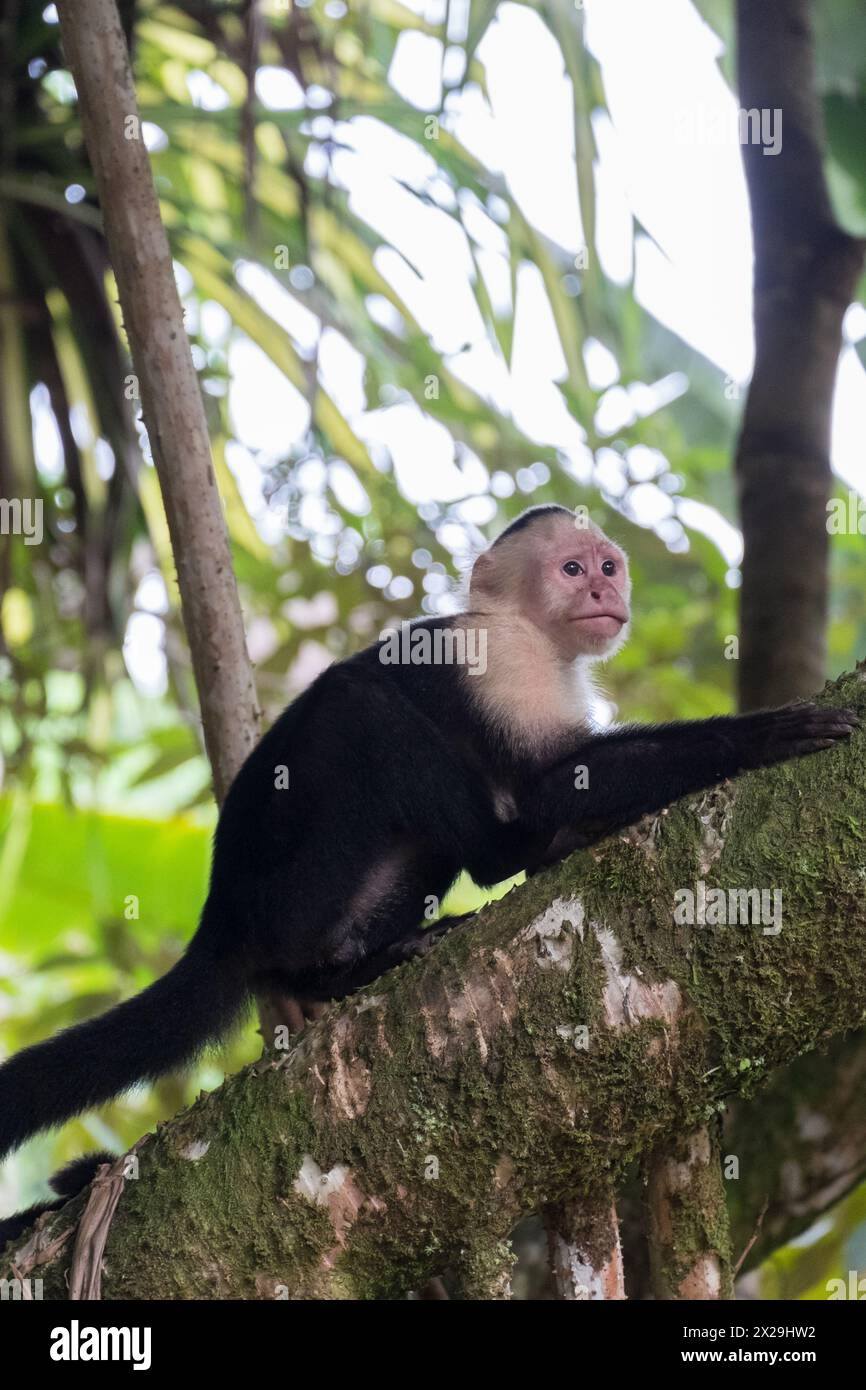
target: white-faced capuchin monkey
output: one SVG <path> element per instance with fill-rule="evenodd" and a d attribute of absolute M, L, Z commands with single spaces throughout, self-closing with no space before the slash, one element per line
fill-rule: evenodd
<path fill-rule="evenodd" d="M 329 668 L 282 714 L 245 763 L 228 793 L 216 831 L 210 885 L 200 924 L 183 958 L 162 978 L 120 1006 L 23 1051 L 0 1068 L 0 1157 L 39 1131 L 192 1060 L 208 1044 L 224 1037 L 256 994 L 278 991 L 297 999 L 326 1001 L 347 995 L 428 946 L 449 922 L 423 931 L 424 911 L 432 896 L 440 902 L 463 869 L 481 886 L 493 885 L 523 869 L 534 870 L 674 802 L 741 772 L 831 747 L 858 726 L 854 712 L 803 703 L 778 710 L 665 725 L 593 730 L 589 715 L 592 665 L 622 646 L 631 614 L 627 556 L 597 528 L 557 505 L 525 511 L 473 564 L 466 613 L 408 625 L 402 651 L 387 639 Z"/>

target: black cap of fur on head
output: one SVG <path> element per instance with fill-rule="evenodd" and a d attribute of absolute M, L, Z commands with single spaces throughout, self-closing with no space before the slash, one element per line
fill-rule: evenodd
<path fill-rule="evenodd" d="M 493 542 L 490 548 L 492 549 L 506 539 L 525 529 L 536 521 L 547 516 L 560 515 L 573 517 L 574 513 L 567 508 L 559 504 L 540 504 L 526 510 L 507 527 Z"/>

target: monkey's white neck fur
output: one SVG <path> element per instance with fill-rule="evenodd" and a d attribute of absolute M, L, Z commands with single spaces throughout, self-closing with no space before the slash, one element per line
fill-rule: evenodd
<path fill-rule="evenodd" d="M 564 662 L 550 640 L 538 627 L 518 612 L 498 609 L 494 611 L 465 612 L 456 616 L 454 625 L 486 631 L 487 670 L 484 674 L 467 677 L 469 687 L 492 723 L 506 734 L 516 747 L 527 749 L 554 743 L 577 726 L 589 727 L 591 721 L 589 712 L 594 691 L 586 659 L 571 663 Z"/>

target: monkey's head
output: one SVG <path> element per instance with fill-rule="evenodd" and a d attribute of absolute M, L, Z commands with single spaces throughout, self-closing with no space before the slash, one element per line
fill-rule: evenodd
<path fill-rule="evenodd" d="M 597 660 L 610 656 L 624 644 L 628 634 L 631 587 L 626 554 L 592 522 L 559 506 L 539 506 L 522 513 L 475 562 L 470 581 L 470 607 L 479 610 L 516 612 L 533 622 L 553 643 L 560 656 L 569 663 L 581 657 Z"/>

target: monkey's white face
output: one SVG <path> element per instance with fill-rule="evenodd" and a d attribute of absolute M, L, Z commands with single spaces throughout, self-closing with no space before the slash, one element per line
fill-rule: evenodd
<path fill-rule="evenodd" d="M 566 519 L 556 518 L 554 522 L 533 527 L 533 555 L 524 573 L 527 580 L 522 606 L 528 615 L 551 639 L 564 659 L 570 661 L 584 655 L 597 659 L 612 655 L 625 641 L 630 614 L 630 580 L 626 555 L 596 527 L 581 529 Z"/>
<path fill-rule="evenodd" d="M 622 646 L 628 635 L 631 589 L 627 557 L 596 525 L 577 526 L 573 516 L 560 513 L 550 516 L 540 516 L 511 536 L 507 535 L 476 559 L 470 586 L 470 603 L 481 611 L 519 612 L 551 641 L 560 659 L 571 664 L 581 656 L 596 660 L 608 657 Z"/>

